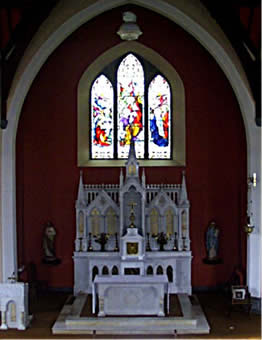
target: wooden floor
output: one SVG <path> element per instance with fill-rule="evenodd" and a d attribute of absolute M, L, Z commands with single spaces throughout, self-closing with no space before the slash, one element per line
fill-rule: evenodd
<path fill-rule="evenodd" d="M 197 295 L 211 328 L 210 334 L 204 335 L 194 335 L 190 336 L 178 335 L 177 339 L 261 339 L 261 316 L 253 314 L 249 315 L 243 309 L 232 311 L 231 316 L 228 318 L 228 306 L 229 300 L 223 293 L 202 293 Z M 63 293 L 50 293 L 40 295 L 31 304 L 31 311 L 33 315 L 33 319 L 30 328 L 25 331 L 7 330 L 9 331 L 0 331 L 0 339 L 14 339 L 18 338 L 27 339 L 44 339 L 48 338 L 65 339 L 86 339 L 90 338 L 103 339 L 162 339 L 175 338 L 172 336 L 117 336 L 112 336 L 68 335 L 52 335 L 51 329 L 63 305 L 69 294 Z"/>

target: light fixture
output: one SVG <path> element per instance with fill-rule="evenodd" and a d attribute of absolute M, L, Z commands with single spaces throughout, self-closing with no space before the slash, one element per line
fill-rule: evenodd
<path fill-rule="evenodd" d="M 133 40 L 137 40 L 138 38 L 142 33 L 142 32 L 139 27 L 136 23 L 136 15 L 133 13 L 128 11 L 123 13 L 123 20 L 124 22 L 120 27 L 117 33 L 121 38 L 123 40 L 131 41 Z"/>

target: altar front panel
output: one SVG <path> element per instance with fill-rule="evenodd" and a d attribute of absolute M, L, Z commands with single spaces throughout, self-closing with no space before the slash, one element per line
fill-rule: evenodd
<path fill-rule="evenodd" d="M 164 301 L 165 293 L 168 293 L 168 280 L 166 276 L 156 277 L 139 276 L 135 275 L 130 275 L 127 277 L 122 276 L 114 277 L 109 277 L 97 276 L 94 281 L 93 298 L 94 305 L 92 306 L 94 311 L 96 302 L 95 297 L 98 293 L 98 303 L 99 309 L 98 316 L 113 315 L 153 315 L 164 316 Z"/>

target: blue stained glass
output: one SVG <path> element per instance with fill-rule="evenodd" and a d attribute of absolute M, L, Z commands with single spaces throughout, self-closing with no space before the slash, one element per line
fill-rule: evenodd
<path fill-rule="evenodd" d="M 148 93 L 149 127 L 149 147 L 148 145 L 149 157 L 151 159 L 170 159 L 171 155 L 171 151 L 170 114 L 171 96 L 170 87 L 166 79 L 161 76 L 162 75 L 157 75 L 151 82 L 149 86 Z"/>
<path fill-rule="evenodd" d="M 124 58 L 119 66 L 117 74 L 118 105 L 118 139 L 117 148 L 118 158 L 128 158 L 129 146 L 132 138 L 136 141 L 136 154 L 137 158 L 144 158 L 144 73 L 143 68 L 140 62 L 133 54 L 129 54 Z"/>
<path fill-rule="evenodd" d="M 101 74 L 95 81 L 92 87 L 91 92 L 91 128 L 92 132 L 91 137 L 91 159 L 112 159 L 114 150 L 114 139 L 113 126 L 114 122 L 113 115 L 113 88 L 111 83 L 108 78 Z"/>

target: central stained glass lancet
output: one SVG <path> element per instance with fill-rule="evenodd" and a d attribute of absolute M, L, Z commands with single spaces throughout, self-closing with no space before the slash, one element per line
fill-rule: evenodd
<path fill-rule="evenodd" d="M 91 110 L 92 114 L 91 123 L 91 157 L 94 159 L 112 159 L 114 155 L 114 133 L 113 128 L 114 128 L 113 105 L 114 101 L 113 88 L 112 84 L 106 76 L 102 74 L 95 81 L 92 87 L 91 94 Z"/>
<path fill-rule="evenodd" d="M 119 66 L 117 73 L 117 100 L 118 104 L 117 123 L 118 127 L 117 138 L 117 156 L 122 159 L 128 157 L 130 143 L 132 138 L 135 142 L 136 150 L 136 158 L 144 158 L 144 82 L 144 73 L 143 68 L 139 60 L 132 54 L 128 54 L 122 61 Z"/>

